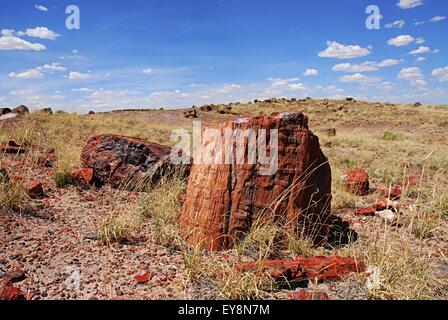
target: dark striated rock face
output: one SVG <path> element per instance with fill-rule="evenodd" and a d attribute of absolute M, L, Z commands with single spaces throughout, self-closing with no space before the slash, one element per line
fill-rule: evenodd
<path fill-rule="evenodd" d="M 12 110 L 13 113 L 17 113 L 23 115 L 21 114 L 25 114 L 29 113 L 29 111 L 28 107 L 27 107 L 23 105 L 17 107 Z"/>
<path fill-rule="evenodd" d="M 308 128 L 308 120 L 303 114 L 294 113 L 290 114 L 280 114 L 268 117 L 258 117 L 228 121 L 215 127 L 224 135 L 227 129 L 239 130 L 253 129 L 258 133 L 260 129 L 266 129 L 267 135 L 264 143 L 269 158 L 270 152 L 270 129 L 278 129 L 278 169 L 273 175 L 260 175 L 260 169 L 265 166 L 258 164 L 193 164 L 190 176 L 186 199 L 180 217 L 180 227 L 182 235 L 191 243 L 212 250 L 220 250 L 230 248 L 248 232 L 255 221 L 267 217 L 274 222 L 281 223 L 287 231 L 296 232 L 303 226 L 305 233 L 315 238 L 316 242 L 321 242 L 326 236 L 330 220 L 331 192 L 331 170 L 327 159 L 321 151 L 318 138 Z M 215 150 L 216 141 L 203 141 L 203 146 Z M 236 150 L 237 139 L 233 137 L 232 142 Z M 244 139 L 244 147 L 247 151 L 248 139 Z M 264 139 L 257 134 L 257 142 Z"/>
<path fill-rule="evenodd" d="M 13 111 L 9 108 L 0 108 L 0 115 L 4 115 L 12 112 Z"/>
<path fill-rule="evenodd" d="M 170 156 L 172 148 L 143 140 L 134 138 L 115 135 L 101 135 L 90 138 L 87 143 L 82 152 L 81 157 L 83 163 L 86 168 L 92 168 L 95 182 L 101 185 L 108 184 L 115 188 L 121 188 L 134 189 L 139 187 L 143 187 L 149 182 L 154 182 L 163 174 L 179 169 L 171 165 Z"/>

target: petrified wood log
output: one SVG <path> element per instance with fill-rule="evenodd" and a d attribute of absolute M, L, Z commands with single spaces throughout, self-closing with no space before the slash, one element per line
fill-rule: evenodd
<path fill-rule="evenodd" d="M 228 164 L 195 163 L 191 170 L 186 198 L 180 217 L 180 233 L 192 244 L 211 250 L 220 250 L 233 247 L 250 229 L 254 222 L 263 219 L 268 219 L 283 226 L 287 232 L 302 232 L 320 242 L 324 240 L 330 223 L 331 189 L 331 170 L 327 160 L 320 148 L 318 137 L 309 130 L 307 117 L 300 113 L 285 113 L 268 117 L 240 118 L 223 123 L 215 127 L 224 136 L 230 130 L 244 132 L 252 128 L 256 135 L 257 144 L 265 145 L 267 156 L 275 158 L 275 152 L 271 148 L 271 143 L 275 136 L 271 130 L 278 130 L 278 170 L 272 174 L 260 174 L 266 166 L 258 163 Z M 203 139 L 202 146 L 208 150 L 218 150 L 219 139 Z M 235 154 L 240 140 L 233 135 L 231 139 Z M 219 151 L 211 155 L 216 159 L 223 158 Z M 246 151 L 250 139 L 246 137 L 243 144 Z M 265 139 L 260 133 L 260 129 L 266 129 Z M 202 127 L 203 133 L 210 128 Z M 251 157 L 247 152 L 246 161 Z"/>
<path fill-rule="evenodd" d="M 83 163 L 86 168 L 92 168 L 95 183 L 101 185 L 108 184 L 115 188 L 137 189 L 144 188 L 149 182 L 154 182 L 163 175 L 179 169 L 171 165 L 170 156 L 172 148 L 143 140 L 129 137 L 114 135 L 101 135 L 90 138 L 87 143 L 82 152 L 81 157 Z M 189 168 L 181 168 L 187 171 Z"/>

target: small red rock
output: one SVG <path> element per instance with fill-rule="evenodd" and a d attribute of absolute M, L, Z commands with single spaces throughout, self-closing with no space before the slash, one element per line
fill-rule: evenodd
<path fill-rule="evenodd" d="M 21 154 L 20 153 L 25 153 L 25 148 L 19 145 L 13 141 L 11 141 L 7 144 L 9 145 L 0 145 L 0 153 Z"/>
<path fill-rule="evenodd" d="M 2 279 L 7 283 L 13 283 L 22 281 L 26 278 L 25 273 L 21 270 L 13 270 L 15 271 L 11 271 L 7 272 L 0 277 Z"/>
<path fill-rule="evenodd" d="M 376 208 L 373 206 L 369 206 L 367 207 L 359 208 L 355 210 L 354 214 L 358 216 L 375 216 Z"/>
<path fill-rule="evenodd" d="M 357 195 L 362 196 L 366 195 L 368 194 L 370 190 L 369 183 L 369 176 L 367 172 L 363 169 L 354 169 L 347 174 L 347 177 L 345 182 L 347 190 Z"/>
<path fill-rule="evenodd" d="M 129 248 L 129 251 L 133 253 L 136 253 L 134 252 L 138 251 L 138 247 L 134 246 L 133 246 Z"/>
<path fill-rule="evenodd" d="M 42 198 L 44 195 L 44 191 L 41 183 L 37 181 L 32 181 L 27 183 L 26 182 L 25 187 L 26 191 L 29 197 L 33 199 Z"/>
<path fill-rule="evenodd" d="M 390 189 L 385 189 L 381 191 L 382 196 L 386 197 L 392 200 L 398 200 L 402 194 L 402 190 L 401 186 L 396 186 Z"/>
<path fill-rule="evenodd" d="M 153 276 L 153 274 L 151 273 L 143 273 L 145 274 L 135 276 L 134 278 L 137 282 L 139 284 L 144 284 L 151 280 Z"/>
<path fill-rule="evenodd" d="M 88 185 L 92 184 L 93 180 L 93 175 L 94 173 L 92 168 L 85 168 L 76 171 L 72 173 L 72 176 L 73 180 L 81 185 Z"/>
<path fill-rule="evenodd" d="M 72 229 L 68 227 L 64 227 L 60 229 L 59 231 L 60 235 L 62 233 L 68 233 L 72 231 Z"/>
<path fill-rule="evenodd" d="M 376 211 L 381 211 L 389 209 L 394 209 L 396 208 L 398 204 L 388 199 L 379 199 L 375 201 L 374 208 L 375 206 Z"/>
<path fill-rule="evenodd" d="M 8 284 L 7 284 L 0 288 L 0 300 L 7 301 L 25 300 L 25 298 L 20 289 Z"/>
<path fill-rule="evenodd" d="M 314 292 L 300 291 L 296 291 L 298 292 L 293 292 L 289 294 L 288 293 L 288 298 L 292 300 L 329 300 L 329 299 L 328 295 L 324 292 Z"/>

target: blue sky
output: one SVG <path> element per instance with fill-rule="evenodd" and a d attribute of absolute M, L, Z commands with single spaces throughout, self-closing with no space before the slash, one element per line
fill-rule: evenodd
<path fill-rule="evenodd" d="M 448 104 L 448 63 L 447 58 L 448 4 L 447 0 L 318 0 L 308 1 L 286 0 L 268 1 L 206 0 L 138 0 L 120 1 L 116 0 L 74 1 L 39 0 L 3 1 L 0 13 L 0 105 L 11 106 L 25 104 L 34 109 L 47 106 L 77 112 L 97 111 L 128 107 L 184 107 L 209 103 L 232 102 L 274 97 L 337 97 L 354 96 L 360 100 Z M 380 30 L 366 29 L 366 7 L 372 4 L 378 6 L 382 18 Z M 80 30 L 67 30 L 65 9 L 71 3 L 80 8 Z"/>

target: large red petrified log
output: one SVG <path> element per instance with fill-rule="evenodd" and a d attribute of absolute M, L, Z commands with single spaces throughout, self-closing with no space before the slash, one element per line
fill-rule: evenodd
<path fill-rule="evenodd" d="M 327 160 L 320 148 L 318 137 L 309 130 L 307 117 L 300 113 L 276 114 L 269 117 L 258 117 L 232 120 L 213 127 L 221 132 L 223 138 L 229 130 L 245 132 L 250 129 L 254 130 L 257 142 L 265 145 L 268 158 L 275 155 L 271 149 L 271 140 L 276 136 L 269 130 L 278 130 L 278 170 L 269 175 L 261 174 L 260 170 L 267 167 L 262 164 L 235 164 L 221 164 L 199 163 L 192 166 L 186 198 L 180 217 L 180 226 L 181 232 L 188 242 L 210 250 L 218 250 L 230 248 L 249 231 L 254 222 L 266 217 L 274 223 L 280 223 L 290 232 L 295 232 L 299 229 L 319 242 L 325 238 L 331 219 L 330 211 L 331 201 L 331 170 Z M 217 140 L 202 140 L 202 146 L 208 150 L 219 150 Z M 235 151 L 239 144 L 237 139 L 234 135 L 231 141 Z M 247 136 L 244 140 L 244 150 L 248 150 L 249 139 Z M 212 155 L 216 159 L 224 157 L 217 151 Z M 260 134 L 260 129 L 266 129 L 266 137 Z M 210 128 L 202 127 L 203 133 Z"/>
<path fill-rule="evenodd" d="M 108 184 L 115 188 L 137 188 L 143 186 L 171 170 L 174 170 L 170 161 L 170 156 L 172 148 L 143 140 L 129 137 L 114 135 L 101 135 L 90 138 L 87 143 L 82 152 L 81 157 L 83 163 L 86 168 L 92 168 L 95 182 L 101 185 Z"/>

